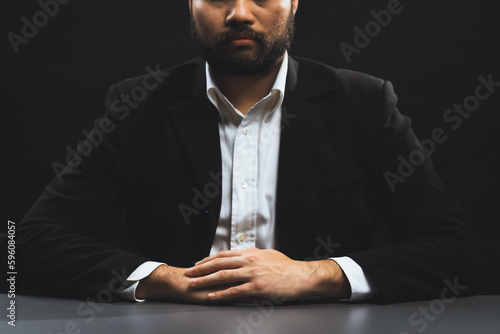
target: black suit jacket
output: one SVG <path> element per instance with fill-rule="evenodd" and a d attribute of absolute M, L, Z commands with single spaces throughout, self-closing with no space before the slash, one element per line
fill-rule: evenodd
<path fill-rule="evenodd" d="M 379 289 L 377 300 L 384 302 L 440 297 L 446 279 L 468 286 L 467 293 L 472 293 L 478 285 L 480 261 L 475 249 L 474 238 L 459 209 L 450 198 L 428 159 L 392 191 L 383 175 L 386 171 L 397 172 L 401 156 L 407 158 L 412 151 L 421 149 L 410 127 L 410 121 L 398 112 L 391 84 L 361 73 L 336 69 L 308 60 L 290 58 L 283 112 L 278 174 L 276 235 L 279 249 L 295 260 L 308 260 L 347 255 L 358 263 Z M 93 296 L 102 289 L 114 292 L 119 284 L 115 276 L 125 277 L 146 260 L 163 261 L 170 265 L 186 267 L 209 254 L 217 225 L 221 203 L 220 194 L 213 186 L 220 182 L 221 160 L 217 111 L 206 97 L 204 62 L 195 60 L 156 75 L 125 80 L 110 88 L 105 115 L 95 123 L 97 129 L 105 123 L 107 132 L 101 142 L 96 134 L 92 151 L 71 162 L 63 174 L 51 181 L 40 198 L 25 216 L 17 231 L 21 284 L 32 291 L 76 297 Z M 94 239 L 125 210 L 128 232 L 138 250 L 132 253 L 99 243 Z M 377 220 L 385 221 L 393 235 L 394 245 L 373 248 L 373 233 Z M 208 197 L 199 196 L 210 183 L 212 187 Z M 189 207 L 189 224 L 180 211 Z M 155 78 L 163 83 L 154 88 Z M 148 89 L 148 97 L 141 96 Z"/>

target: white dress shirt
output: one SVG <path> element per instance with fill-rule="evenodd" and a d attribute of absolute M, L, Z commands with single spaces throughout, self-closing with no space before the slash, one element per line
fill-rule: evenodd
<path fill-rule="evenodd" d="M 286 79 L 288 70 L 288 54 L 286 53 L 274 84 L 268 95 L 254 105 L 245 115 L 234 107 L 218 88 L 214 81 L 208 64 L 206 64 L 206 90 L 208 98 L 220 113 L 219 130 L 222 160 L 222 198 L 220 216 L 210 254 L 215 254 L 223 250 L 256 247 L 262 249 L 278 249 L 275 230 L 277 177 L 281 127 L 282 104 L 285 94 Z M 351 285 L 351 301 L 368 299 L 374 292 L 374 287 L 358 264 L 349 257 L 330 258 L 337 262 L 344 272 Z M 131 284 L 119 294 L 122 298 L 141 301 L 135 298 L 135 291 L 139 281 L 146 277 L 162 263 L 149 261 L 138 267 L 126 280 Z"/>

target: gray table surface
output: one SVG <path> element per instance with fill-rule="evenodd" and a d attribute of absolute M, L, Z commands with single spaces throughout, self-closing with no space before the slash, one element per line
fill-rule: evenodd
<path fill-rule="evenodd" d="M 446 304 L 440 300 L 415 302 L 386 305 L 310 302 L 276 305 L 271 304 L 247 305 L 206 306 L 156 302 L 138 303 L 123 302 L 108 304 L 102 304 L 77 300 L 71 300 L 15 295 L 16 313 L 16 326 L 12 327 L 7 322 L 8 307 L 9 300 L 5 294 L 0 296 L 0 304 L 4 314 L 0 323 L 0 333 L 94 334 L 105 333 L 190 333 L 250 334 L 313 333 L 408 334 L 419 333 L 460 334 L 464 333 L 479 334 L 500 334 L 500 296 L 479 296 L 460 298 Z"/>

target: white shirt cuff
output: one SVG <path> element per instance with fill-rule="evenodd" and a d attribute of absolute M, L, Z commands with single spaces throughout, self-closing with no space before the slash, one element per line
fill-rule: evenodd
<path fill-rule="evenodd" d="M 348 302 L 367 300 L 371 298 L 377 291 L 376 287 L 369 277 L 365 274 L 362 268 L 353 260 L 349 257 L 346 256 L 342 257 L 329 258 L 335 261 L 340 266 L 348 280 L 350 284 L 351 288 L 351 296 Z"/>
<path fill-rule="evenodd" d="M 155 269 L 165 263 L 161 263 L 152 261 L 147 261 L 139 266 L 137 269 L 132 272 L 126 280 L 127 286 L 118 292 L 118 296 L 124 299 L 138 302 L 142 302 L 146 301 L 142 299 L 137 299 L 135 295 L 136 289 L 139 283 L 139 281 L 145 278 L 151 274 Z"/>

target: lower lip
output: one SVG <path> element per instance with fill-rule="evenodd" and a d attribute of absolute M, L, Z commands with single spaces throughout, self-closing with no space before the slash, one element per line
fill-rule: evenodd
<path fill-rule="evenodd" d="M 236 46 L 247 46 L 254 45 L 255 43 L 255 41 L 251 39 L 235 39 L 237 40 L 232 40 L 231 43 Z"/>

